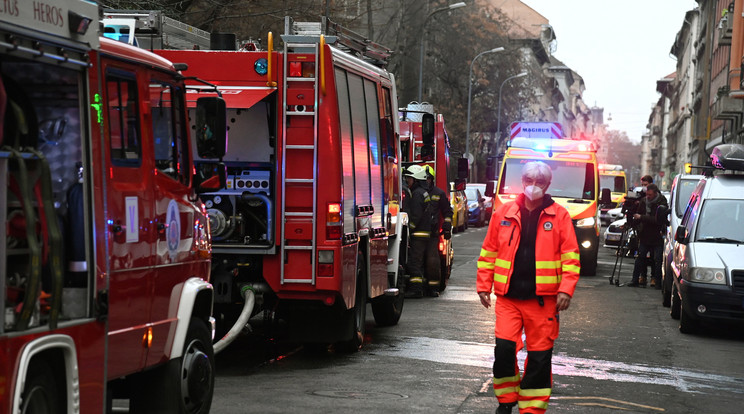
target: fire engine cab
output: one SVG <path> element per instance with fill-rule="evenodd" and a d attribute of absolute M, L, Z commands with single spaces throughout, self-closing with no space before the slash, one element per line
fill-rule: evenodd
<path fill-rule="evenodd" d="M 199 187 L 220 188 L 220 174 L 208 182 L 194 177 L 183 82 L 172 63 L 144 50 L 99 37 L 99 7 L 86 0 L 61 0 L 43 5 L 31 1 L 7 2 L 0 9 L 0 171 L 0 222 L 5 223 L 0 258 L 0 413 L 82 413 L 111 411 L 115 399 L 128 399 L 130 412 L 208 413 L 214 385 L 212 287 L 209 283 L 211 243 L 206 209 L 195 195 Z M 224 108 L 221 112 L 218 99 L 200 102 L 200 117 L 193 121 L 212 135 L 198 134 L 204 154 L 217 155 L 224 146 Z M 220 163 L 203 161 L 202 169 L 220 172 Z"/>
<path fill-rule="evenodd" d="M 288 321 L 292 338 L 304 343 L 336 344 L 342 349 L 357 350 L 364 340 L 366 303 L 370 302 L 378 325 L 396 325 L 402 313 L 404 281 L 401 267 L 406 261 L 407 216 L 401 210 L 401 183 L 395 78 L 383 68 L 390 51 L 325 19 L 322 23 L 296 22 L 286 17 L 282 49 L 274 51 L 271 32 L 268 37 L 268 50 L 258 50 L 254 45 L 235 51 L 235 39 L 219 42 L 226 50 L 155 50 L 160 56 L 189 66 L 184 74 L 217 86 L 216 92 L 199 81 L 189 81 L 188 107 L 192 109 L 197 98 L 221 95 L 227 103 L 229 144 L 223 160 L 227 168 L 227 188 L 201 195 L 210 217 L 214 256 L 212 281 L 216 288 L 215 313 L 220 333 L 242 327 L 251 315 L 265 309 L 268 315 Z M 255 306 L 247 297 L 255 295 Z"/>

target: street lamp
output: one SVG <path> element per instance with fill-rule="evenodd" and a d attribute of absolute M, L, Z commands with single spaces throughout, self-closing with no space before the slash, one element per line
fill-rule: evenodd
<path fill-rule="evenodd" d="M 522 73 L 509 77 L 503 81 L 500 87 L 499 92 L 498 107 L 497 112 L 498 110 L 497 120 L 498 118 L 497 125 L 497 148 L 500 143 L 501 139 L 501 126 L 500 122 L 501 114 L 501 110 L 502 90 L 504 85 L 510 80 L 526 76 L 528 75 L 528 72 L 522 72 Z"/>
<path fill-rule="evenodd" d="M 473 65 L 478 58 L 484 54 L 493 53 L 499 52 L 505 49 L 502 47 L 498 47 L 480 53 L 471 61 L 468 82 L 468 103 L 467 110 L 466 133 L 466 145 L 465 156 L 469 157 L 470 153 L 469 148 L 470 116 L 471 112 L 471 102 L 472 80 L 472 71 Z"/>
<path fill-rule="evenodd" d="M 426 17 L 422 26 L 421 32 L 420 49 L 420 62 L 419 71 L 418 94 L 418 102 L 421 103 L 422 101 L 423 75 L 424 47 L 425 30 L 426 24 L 429 18 L 435 14 L 440 12 L 452 10 L 463 7 L 467 5 L 465 2 L 458 2 L 442 8 L 436 9 L 429 13 Z"/>

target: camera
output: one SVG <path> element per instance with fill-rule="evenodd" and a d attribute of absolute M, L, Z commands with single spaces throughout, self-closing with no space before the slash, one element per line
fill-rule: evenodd
<path fill-rule="evenodd" d="M 626 196 L 621 210 L 623 215 L 625 215 L 631 225 L 638 224 L 632 219 L 632 215 L 637 211 L 639 201 L 645 197 L 646 195 L 645 191 L 643 187 L 639 187 L 634 190 L 629 190 Z"/>

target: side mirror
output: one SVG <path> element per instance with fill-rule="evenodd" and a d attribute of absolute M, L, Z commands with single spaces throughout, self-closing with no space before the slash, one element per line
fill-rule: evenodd
<path fill-rule="evenodd" d="M 463 180 L 466 182 L 469 176 L 469 163 L 467 158 L 458 158 L 457 171 L 457 176 L 458 180 Z"/>
<path fill-rule="evenodd" d="M 688 232 L 687 227 L 679 225 L 677 229 L 675 235 L 675 241 L 676 241 L 682 244 L 687 244 L 689 241 L 688 236 Z"/>
<path fill-rule="evenodd" d="M 488 181 L 486 185 L 485 194 L 486 196 L 490 197 L 494 197 L 495 193 L 495 182 L 493 181 Z"/>
<path fill-rule="evenodd" d="M 496 173 L 497 157 L 488 157 L 486 161 L 486 179 L 489 180 L 495 180 L 496 178 Z"/>
<path fill-rule="evenodd" d="M 433 114 L 422 114 L 422 139 L 423 145 L 421 149 L 421 161 L 427 161 L 434 160 L 435 156 L 434 151 L 435 120 Z"/>
<path fill-rule="evenodd" d="M 197 100 L 196 114 L 195 118 L 196 132 L 195 137 L 198 155 L 202 158 L 220 159 L 225 155 L 227 143 L 226 112 L 226 104 L 223 98 L 217 97 L 204 97 Z"/>
<path fill-rule="evenodd" d="M 466 188 L 466 181 L 467 180 L 458 178 L 459 179 L 455 180 L 455 190 L 458 191 L 464 191 Z"/>
<path fill-rule="evenodd" d="M 225 164 L 220 162 L 212 163 L 205 162 L 197 164 L 196 173 L 194 177 L 194 182 L 197 194 L 212 192 L 218 191 L 226 187 L 226 181 L 227 173 Z"/>
<path fill-rule="evenodd" d="M 611 194 L 611 192 L 609 188 L 602 188 L 601 193 L 600 205 L 601 204 L 608 204 L 612 203 Z"/>

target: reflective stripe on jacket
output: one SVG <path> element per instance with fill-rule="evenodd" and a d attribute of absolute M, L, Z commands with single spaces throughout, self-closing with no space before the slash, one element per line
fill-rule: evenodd
<path fill-rule="evenodd" d="M 568 210 L 554 202 L 542 211 L 539 217 L 535 248 L 536 272 L 536 292 L 537 296 L 554 295 L 560 292 L 573 296 L 580 272 L 579 251 L 574 228 Z M 497 295 L 506 295 L 513 270 L 514 259 L 521 238 L 521 215 L 517 203 L 512 201 L 504 204 L 494 211 L 477 264 L 477 292 L 492 292 Z"/>

